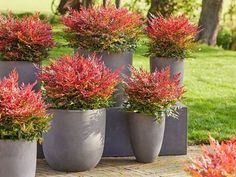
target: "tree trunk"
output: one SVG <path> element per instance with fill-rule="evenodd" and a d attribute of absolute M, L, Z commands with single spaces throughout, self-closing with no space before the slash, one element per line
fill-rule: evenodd
<path fill-rule="evenodd" d="M 198 25 L 202 31 L 198 34 L 197 39 L 199 41 L 205 43 L 209 45 L 215 45 L 218 31 L 219 23 L 222 12 L 223 0 L 202 0 L 202 8 L 199 23 Z"/>
<path fill-rule="evenodd" d="M 149 10 L 148 11 L 147 17 L 150 19 L 152 15 L 156 15 L 159 3 L 159 0 L 151 0 L 151 5 Z"/>
<path fill-rule="evenodd" d="M 120 8 L 121 2 L 121 0 L 115 0 L 115 2 L 116 8 Z"/>

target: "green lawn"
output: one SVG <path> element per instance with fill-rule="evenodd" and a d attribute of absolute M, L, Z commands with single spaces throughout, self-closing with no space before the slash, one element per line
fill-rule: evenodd
<path fill-rule="evenodd" d="M 193 51 L 192 58 L 187 58 L 185 65 L 185 80 L 184 82 L 186 86 L 187 92 L 183 100 L 183 103 L 188 106 L 189 114 L 189 144 L 196 144 L 208 142 L 208 133 L 210 132 L 212 136 L 220 140 L 227 139 L 236 133 L 236 52 L 228 51 L 218 48 L 214 48 L 202 45 L 200 45 Z M 145 45 L 145 41 L 141 41 L 139 46 L 134 55 L 134 64 L 137 68 L 141 66 L 149 70 L 149 59 L 143 55 L 148 51 Z M 55 48 L 51 53 L 51 59 L 61 55 L 74 52 L 71 48 L 62 47 L 60 48 Z M 56 39 L 62 42 L 63 40 L 57 36 Z M 58 33 L 58 28 L 54 30 Z"/>

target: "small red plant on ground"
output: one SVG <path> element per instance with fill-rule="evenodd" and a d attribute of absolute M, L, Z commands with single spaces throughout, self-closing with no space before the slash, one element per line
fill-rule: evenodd
<path fill-rule="evenodd" d="M 10 77 L 0 80 L 0 139 L 24 139 L 31 140 L 41 138 L 41 133 L 47 130 L 48 127 L 49 117 L 46 113 L 46 106 L 44 102 L 41 97 L 41 92 L 37 93 L 32 90 L 35 84 L 30 85 L 23 85 L 19 88 L 18 81 L 18 75 L 15 70 L 8 76 Z"/>
<path fill-rule="evenodd" d="M 42 79 L 46 92 L 46 96 L 49 102 L 53 104 L 54 107 L 64 109 L 94 109 L 103 108 L 109 106 L 111 99 L 112 94 L 115 88 L 119 81 L 119 71 L 113 72 L 102 63 L 95 55 L 85 58 L 77 54 L 74 56 L 64 56 L 60 58 L 48 66 L 43 67 L 40 77 Z"/>
<path fill-rule="evenodd" d="M 202 149 L 203 154 L 201 157 L 196 159 L 192 161 L 192 164 L 187 167 L 187 171 L 194 177 L 236 177 L 236 138 L 220 143 L 211 137 L 209 139 L 210 143 L 210 147 L 203 146 Z"/>
<path fill-rule="evenodd" d="M 24 17 L 20 19 L 16 19 L 9 15 L 7 17 L 3 16 L 0 16 L 0 57 L 5 60 L 13 60 L 17 61 L 21 60 L 30 61 L 35 61 L 37 62 L 47 57 L 49 49 L 53 47 L 54 43 L 52 37 L 52 27 L 48 22 L 39 20 L 39 14 L 36 15 Z"/>
<path fill-rule="evenodd" d="M 132 67 L 131 70 L 133 75 L 124 83 L 125 91 L 127 95 L 127 101 L 124 105 L 126 110 L 131 111 L 143 113 L 154 116 L 158 118 L 160 112 L 168 110 L 178 101 L 179 101 L 182 96 L 185 92 L 183 88 L 180 84 L 179 75 L 174 76 L 173 80 L 170 79 L 170 72 L 169 67 L 159 72 L 155 71 L 154 73 L 150 73 L 142 69 L 136 69 Z"/>
<path fill-rule="evenodd" d="M 68 27 L 65 31 L 69 33 L 68 39 L 73 47 L 77 48 L 86 49 L 90 51 L 101 51 L 116 52 L 120 52 L 133 49 L 136 47 L 136 43 L 138 36 L 141 32 L 141 27 L 143 23 L 139 14 L 129 12 L 127 9 L 121 8 L 118 9 L 114 7 L 96 7 L 92 8 L 82 8 L 79 12 L 75 10 L 70 10 L 68 15 L 61 18 L 63 24 Z"/>
<path fill-rule="evenodd" d="M 149 19 L 149 24 L 146 28 L 146 32 L 149 38 L 150 38 L 149 47 L 149 54 L 154 56 L 161 57 L 176 57 L 182 59 L 184 58 L 186 54 L 186 50 L 190 48 L 194 40 L 196 35 L 198 32 L 198 27 L 190 23 L 188 19 L 183 16 L 175 16 L 177 17 L 172 16 L 169 18 L 165 18 L 161 15 L 154 17 L 150 20 Z"/>

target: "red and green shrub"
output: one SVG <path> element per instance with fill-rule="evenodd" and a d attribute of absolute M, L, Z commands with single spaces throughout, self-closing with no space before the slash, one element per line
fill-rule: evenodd
<path fill-rule="evenodd" d="M 159 72 L 155 71 L 154 73 L 150 73 L 142 69 L 136 69 L 132 67 L 131 69 L 132 73 L 132 77 L 128 78 L 124 85 L 125 92 L 127 96 L 127 100 L 124 104 L 125 110 L 135 112 L 143 113 L 148 115 L 155 116 L 158 120 L 160 112 L 166 111 L 169 113 L 175 113 L 171 107 L 177 103 L 185 92 L 182 86 L 180 86 L 179 74 L 174 76 L 173 80 L 170 79 L 170 72 L 168 68 Z"/>
<path fill-rule="evenodd" d="M 150 40 L 149 41 L 149 55 L 160 57 L 174 57 L 182 59 L 186 56 L 188 49 L 190 49 L 194 41 L 195 37 L 198 32 L 198 27 L 190 23 L 188 19 L 183 16 L 172 16 L 169 18 L 164 18 L 164 17 L 160 15 L 156 17 L 153 17 L 150 21 L 149 19 L 149 24 L 146 28 L 146 33 Z"/>
<path fill-rule="evenodd" d="M 93 8 L 82 8 L 79 12 L 75 10 L 70 10 L 68 15 L 61 18 L 62 22 L 67 28 L 66 30 L 68 39 L 74 48 L 78 48 L 85 49 L 91 51 L 99 51 L 118 52 L 122 52 L 128 50 L 132 50 L 136 47 L 136 43 L 139 35 L 142 32 L 141 27 L 143 23 L 139 14 L 129 12 L 127 9 L 122 8 L 118 9 L 114 7 L 105 7 L 107 8 L 99 7 Z"/>
<path fill-rule="evenodd" d="M 52 105 L 54 107 L 60 109 L 80 109 L 78 110 L 96 109 L 108 107 L 110 105 L 113 92 L 115 88 L 119 81 L 119 71 L 113 72 L 108 68 L 94 55 L 90 56 L 89 58 L 85 58 L 77 54 L 74 56 L 64 56 L 53 62 L 51 65 L 43 67 L 40 77 L 42 79 L 45 90 L 45 94 L 47 99 Z"/>
<path fill-rule="evenodd" d="M 39 19 L 39 14 L 32 16 L 26 16 L 22 18 L 15 18 L 10 15 L 6 16 L 0 16 L 0 59 L 13 61 L 33 61 L 38 62 L 44 59 L 48 56 L 48 52 L 54 45 L 52 37 L 52 27 L 47 21 L 43 21 Z"/>
<path fill-rule="evenodd" d="M 35 84 L 30 85 L 26 85 L 18 86 L 18 75 L 15 70 L 8 76 L 10 77 L 0 80 L 0 139 L 15 139 L 36 140 L 41 139 L 42 132 L 46 131 L 49 127 L 50 115 L 46 114 L 46 106 L 41 96 L 40 92 L 36 93 L 36 92 L 32 90 Z"/>
<path fill-rule="evenodd" d="M 210 147 L 204 146 L 202 148 L 203 155 L 200 157 L 192 161 L 192 164 L 187 167 L 187 171 L 194 177 L 236 177 L 236 138 L 220 143 L 212 138 L 211 136 L 209 139 L 210 143 Z"/>

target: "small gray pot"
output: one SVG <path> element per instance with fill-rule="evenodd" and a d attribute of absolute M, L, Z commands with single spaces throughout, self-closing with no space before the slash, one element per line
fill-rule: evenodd
<path fill-rule="evenodd" d="M 39 63 L 36 63 L 28 61 L 0 61 L 0 78 L 2 78 L 8 76 L 10 72 L 15 68 L 19 75 L 19 84 L 25 83 L 26 84 L 31 84 L 37 81 L 37 76 L 38 70 L 36 65 L 39 65 Z M 38 83 L 34 88 L 34 90 L 38 91 L 40 88 L 40 84 L 38 81 Z"/>
<path fill-rule="evenodd" d="M 165 116 L 164 112 L 161 116 L 162 116 L 161 122 L 157 122 L 153 117 L 138 113 L 130 113 L 129 123 L 130 129 L 130 135 L 132 148 L 137 161 L 143 163 L 150 163 L 154 161 L 156 159 L 160 152 L 162 145 L 164 135 L 165 125 Z"/>
<path fill-rule="evenodd" d="M 113 72 L 114 71 L 119 68 L 124 67 L 122 71 L 121 72 L 121 77 L 122 79 L 124 74 L 125 75 L 130 76 L 130 71 L 128 68 L 129 65 L 132 65 L 132 56 L 133 56 L 132 52 L 131 52 L 127 51 L 129 52 L 119 53 L 111 53 L 104 52 L 96 53 L 96 56 L 102 60 L 106 66 L 110 68 Z M 115 102 L 114 107 L 117 107 L 121 105 L 124 99 L 122 87 L 123 86 L 119 85 L 116 92 L 114 94 L 116 98 L 115 97 Z M 78 49 L 77 52 L 82 55 L 86 57 L 94 53 L 90 52 L 86 51 L 87 50 Z"/>
<path fill-rule="evenodd" d="M 9 140 L 0 140 L 0 177 L 35 177 L 36 169 L 36 141 L 31 142 L 22 140 L 15 140 L 17 141 Z"/>
<path fill-rule="evenodd" d="M 157 57 L 150 57 L 150 68 L 151 72 L 154 72 L 156 70 L 160 71 L 168 66 L 170 67 L 170 76 L 172 79 L 174 75 L 180 73 L 181 73 L 180 80 L 180 84 L 183 85 L 184 71 L 184 59 L 171 58 Z"/>
<path fill-rule="evenodd" d="M 68 110 L 50 109 L 48 112 L 54 114 L 54 118 L 51 123 L 51 128 L 48 132 L 44 134 L 43 150 L 44 152 L 45 158 L 49 165 L 54 169 L 59 171 L 70 172 L 85 171 L 95 167 L 99 162 L 102 156 L 104 147 L 105 132 L 106 116 L 106 109 L 90 110 L 86 111 L 72 110 Z"/>

